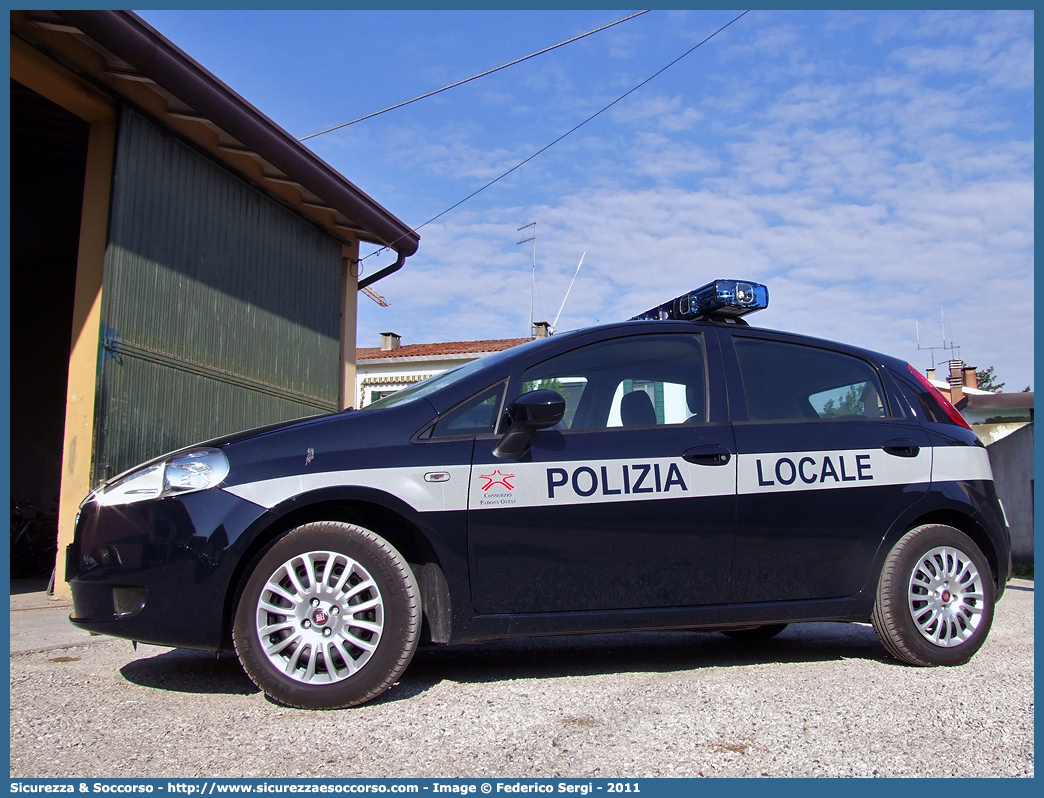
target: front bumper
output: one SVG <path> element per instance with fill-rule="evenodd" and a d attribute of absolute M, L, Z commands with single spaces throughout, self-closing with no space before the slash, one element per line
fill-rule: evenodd
<path fill-rule="evenodd" d="M 72 624 L 91 632 L 162 645 L 213 650 L 225 649 L 229 644 L 227 601 L 239 558 L 252 537 L 248 531 L 265 510 L 217 488 L 197 493 L 112 507 L 89 503 L 82 508 L 73 542 L 67 550 L 67 575 L 73 596 Z"/>

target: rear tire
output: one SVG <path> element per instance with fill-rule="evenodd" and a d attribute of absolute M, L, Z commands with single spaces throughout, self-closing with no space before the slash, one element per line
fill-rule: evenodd
<path fill-rule="evenodd" d="M 233 638 L 237 655 L 252 681 L 277 703 L 304 709 L 335 709 L 359 705 L 383 693 L 403 674 L 416 649 L 421 626 L 420 594 L 415 577 L 405 560 L 389 543 L 368 529 L 341 522 L 316 522 L 293 529 L 260 555 L 247 576 L 234 615 Z"/>
<path fill-rule="evenodd" d="M 779 624 L 767 624 L 748 629 L 727 630 L 722 633 L 733 639 L 743 641 L 757 641 L 769 639 L 781 633 L 789 624 L 784 623 Z"/>
<path fill-rule="evenodd" d="M 922 666 L 951 666 L 965 663 L 976 653 L 985 640 L 992 624 L 996 592 L 989 564 L 975 543 L 959 530 L 946 525 L 930 524 L 913 529 L 904 535 L 888 554 L 880 578 L 871 622 L 883 645 L 892 656 L 907 664 Z"/>

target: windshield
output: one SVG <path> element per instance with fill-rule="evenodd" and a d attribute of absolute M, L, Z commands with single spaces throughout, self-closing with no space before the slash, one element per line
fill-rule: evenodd
<path fill-rule="evenodd" d="M 383 409 L 403 405 L 420 399 L 469 377 L 483 369 L 494 365 L 514 352 L 512 348 L 470 362 L 425 379 L 361 408 L 362 412 L 372 409 Z"/>

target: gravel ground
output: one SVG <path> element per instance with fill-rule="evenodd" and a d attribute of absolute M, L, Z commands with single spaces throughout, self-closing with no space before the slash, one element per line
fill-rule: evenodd
<path fill-rule="evenodd" d="M 776 640 L 744 645 L 717 634 L 651 633 L 556 638 L 420 650 L 399 685 L 371 704 L 347 711 L 318 713 L 279 708 L 256 690 L 233 657 L 145 646 L 96 638 L 88 645 L 11 656 L 11 777 L 584 777 L 631 778 L 669 776 L 1033 776 L 1033 581 L 1013 580 L 998 607 L 990 639 L 970 664 L 955 668 L 920 669 L 899 665 L 885 655 L 869 625 L 809 624 L 787 628 Z"/>

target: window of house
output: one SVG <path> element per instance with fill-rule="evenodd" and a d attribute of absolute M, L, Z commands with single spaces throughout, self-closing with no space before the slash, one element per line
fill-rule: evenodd
<path fill-rule="evenodd" d="M 392 395 L 401 389 L 374 389 L 369 392 L 369 404 L 378 401 L 383 398 Z"/>

